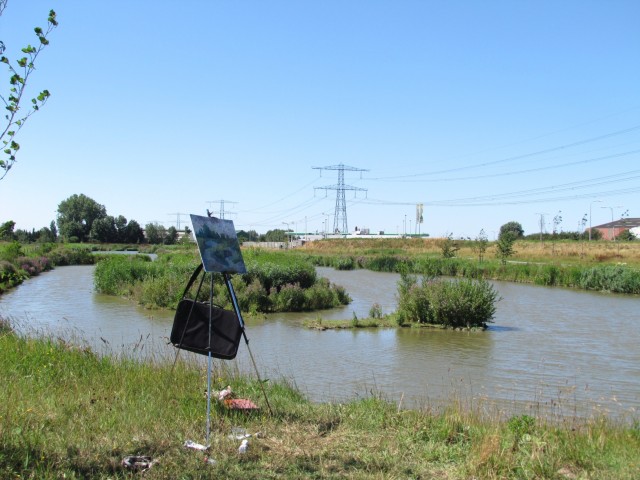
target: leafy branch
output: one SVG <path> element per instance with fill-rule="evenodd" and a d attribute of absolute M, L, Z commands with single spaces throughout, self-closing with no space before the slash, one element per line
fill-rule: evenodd
<path fill-rule="evenodd" d="M 6 111 L 5 118 L 5 124 L 0 133 L 0 140 L 2 144 L 2 153 L 0 157 L 0 180 L 4 178 L 16 161 L 16 153 L 21 147 L 15 140 L 16 135 L 33 114 L 45 105 L 50 96 L 50 92 L 46 89 L 41 91 L 36 97 L 31 99 L 31 104 L 27 111 L 21 110 L 21 106 L 29 78 L 35 69 L 35 62 L 40 54 L 49 44 L 49 35 L 58 25 L 55 11 L 50 9 L 46 31 L 39 27 L 33 28 L 38 40 L 37 46 L 28 45 L 21 50 L 24 55 L 13 63 L 4 55 L 0 57 L 0 63 L 8 65 L 10 87 L 8 96 L 0 94 L 0 98 Z M 6 5 L 6 1 L 0 3 L 0 16 Z M 4 44 L 0 41 L 0 54 L 4 53 Z"/>

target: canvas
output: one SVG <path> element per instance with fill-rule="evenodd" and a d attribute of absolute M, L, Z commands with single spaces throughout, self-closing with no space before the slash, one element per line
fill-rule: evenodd
<path fill-rule="evenodd" d="M 242 274 L 246 273 L 246 268 L 242 256 L 233 221 L 211 217 L 201 216 L 190 214 L 191 219 L 203 266 L 206 272 L 231 273 L 238 273 Z"/>

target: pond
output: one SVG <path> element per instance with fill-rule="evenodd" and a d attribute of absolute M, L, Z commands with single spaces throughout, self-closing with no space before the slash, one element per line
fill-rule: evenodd
<path fill-rule="evenodd" d="M 319 274 L 346 288 L 354 300 L 349 306 L 323 312 L 276 314 L 261 318 L 245 318 L 251 348 L 263 378 L 286 378 L 313 401 L 340 401 L 376 395 L 408 408 L 440 408 L 452 401 L 492 415 L 537 414 L 586 418 L 603 414 L 624 420 L 637 419 L 640 406 L 640 350 L 639 297 L 634 297 L 501 282 L 494 283 L 501 297 L 494 321 L 486 332 L 467 332 L 405 328 L 316 331 L 302 327 L 304 319 L 337 319 L 366 318 L 373 303 L 378 303 L 386 314 L 395 310 L 398 275 L 361 270 L 342 271 L 318 267 Z M 0 314 L 19 329 L 83 341 L 100 353 L 147 355 L 173 358 L 176 349 L 167 345 L 174 312 L 144 310 L 123 299 L 96 294 L 93 290 L 93 266 L 61 267 L 32 279 L 0 297 Z M 220 363 L 247 374 L 253 371 L 244 341 L 235 360 Z M 207 359 L 183 352 L 200 362 Z"/>

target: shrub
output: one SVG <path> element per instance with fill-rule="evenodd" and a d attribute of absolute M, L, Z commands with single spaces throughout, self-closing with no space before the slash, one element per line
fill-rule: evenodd
<path fill-rule="evenodd" d="M 597 266 L 583 271 L 580 277 L 579 282 L 580 287 L 589 290 L 596 290 L 609 291 L 617 293 L 628 293 L 635 294 L 640 293 L 640 271 L 620 265 L 609 265 L 607 266 Z"/>
<path fill-rule="evenodd" d="M 43 257 L 32 258 L 28 257 L 20 257 L 15 259 L 15 264 L 17 264 L 19 268 L 23 270 L 30 276 L 35 276 L 39 274 L 44 271 L 50 270 L 52 268 L 47 258 Z"/>
<path fill-rule="evenodd" d="M 411 275 L 402 274 L 398 286 L 398 293 L 397 322 L 401 325 L 408 323 L 431 323 L 430 304 L 424 286 L 429 280 L 423 280 L 423 287 L 419 286 L 416 277 Z"/>
<path fill-rule="evenodd" d="M 15 259 L 23 255 L 21 244 L 16 241 L 5 243 L 6 244 L 0 244 L 0 260 L 11 262 L 15 261 Z"/>
<path fill-rule="evenodd" d="M 369 317 L 371 318 L 378 319 L 382 318 L 383 314 L 382 313 L 382 308 L 379 303 L 374 303 L 371 307 L 369 311 Z"/>
<path fill-rule="evenodd" d="M 405 261 L 396 256 L 390 255 L 383 255 L 375 257 L 368 259 L 365 263 L 365 268 L 373 271 L 384 272 L 396 272 L 400 271 L 400 265 Z"/>
<path fill-rule="evenodd" d="M 4 260 L 0 260 L 0 294 L 4 291 L 21 283 L 24 279 L 28 278 L 26 272 L 19 270 L 15 265 L 10 262 Z"/>
<path fill-rule="evenodd" d="M 490 283 L 483 280 L 478 281 L 466 279 L 455 281 L 425 278 L 420 286 L 414 276 L 402 275 L 398 288 L 399 296 L 398 309 L 397 313 L 398 323 L 423 323 L 436 324 L 454 328 L 462 328 L 485 327 L 492 319 L 495 313 L 495 304 L 498 299 L 498 294 Z"/>
<path fill-rule="evenodd" d="M 137 282 L 152 277 L 157 269 L 155 265 L 151 263 L 149 257 L 145 256 L 130 255 L 109 255 L 99 261 L 94 274 L 94 285 L 97 292 L 110 295 L 130 295 L 133 285 Z"/>
<path fill-rule="evenodd" d="M 455 328 L 486 327 L 486 323 L 490 322 L 495 313 L 495 305 L 498 295 L 491 284 L 483 280 L 477 281 L 462 279 L 458 281 L 451 281 L 441 280 L 429 282 L 427 286 L 427 293 L 430 303 L 433 323 L 439 324 Z"/>
<path fill-rule="evenodd" d="M 257 279 L 256 279 L 241 290 L 234 288 L 241 311 L 247 311 L 252 313 L 261 312 L 269 312 L 272 308 L 272 302 L 266 291 Z"/>
<path fill-rule="evenodd" d="M 306 298 L 303 289 L 297 284 L 290 284 L 288 285 L 284 285 L 275 296 L 275 300 L 273 302 L 277 311 L 297 312 L 306 310 Z"/>
<path fill-rule="evenodd" d="M 53 266 L 84 265 L 90 265 L 96 262 L 96 258 L 89 248 L 67 248 L 63 246 L 49 252 L 47 255 L 50 261 Z"/>
<path fill-rule="evenodd" d="M 353 257 L 339 257 L 336 261 L 334 265 L 334 268 L 338 270 L 353 270 L 355 267 L 355 261 Z"/>
<path fill-rule="evenodd" d="M 251 284 L 255 278 L 260 282 L 265 291 L 269 291 L 273 288 L 279 291 L 284 285 L 299 284 L 301 288 L 310 288 L 315 282 L 317 277 L 313 265 L 300 259 L 294 259 L 286 263 L 276 263 L 273 261 L 255 261 L 246 262 L 248 273 L 243 276 L 246 284 Z"/>

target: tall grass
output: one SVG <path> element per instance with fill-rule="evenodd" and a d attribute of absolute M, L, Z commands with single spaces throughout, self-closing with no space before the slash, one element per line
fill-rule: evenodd
<path fill-rule="evenodd" d="M 624 425 L 603 418 L 559 424 L 551 423 L 542 418 L 522 416 L 504 420 L 461 408 L 456 402 L 442 412 L 400 409 L 376 394 L 351 402 L 314 404 L 285 382 L 272 379 L 263 383 L 274 413 L 269 415 L 258 383 L 253 378 L 240 376 L 220 362 L 214 365 L 213 386 L 218 390 L 229 384 L 239 397 L 252 399 L 261 409 L 252 415 L 232 411 L 213 401 L 210 448 L 205 454 L 182 446 L 187 439 L 204 444 L 206 408 L 206 370 L 202 361 L 180 361 L 174 370 L 159 360 L 137 361 L 123 357 L 101 357 L 88 350 L 58 341 L 18 337 L 0 320 L 0 474 L 0 478 L 65 479 L 198 479 L 203 478 L 250 479 L 346 478 L 525 479 L 634 479 L 640 477 L 640 424 Z M 149 456 L 155 463 L 145 472 L 128 471 L 121 463 L 129 455 Z M 238 454 L 239 441 L 229 437 L 234 426 L 252 433 L 247 454 Z"/>

